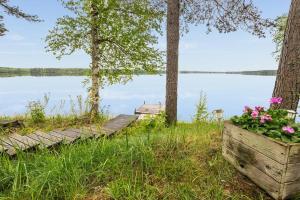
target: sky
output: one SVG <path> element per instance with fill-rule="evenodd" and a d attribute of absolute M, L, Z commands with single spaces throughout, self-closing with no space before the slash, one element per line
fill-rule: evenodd
<path fill-rule="evenodd" d="M 240 31 L 227 34 L 220 34 L 215 31 L 207 35 L 205 26 L 190 26 L 190 32 L 184 35 L 180 41 L 179 60 L 180 70 L 193 70 L 226 71 L 249 70 L 277 69 L 278 65 L 272 53 L 275 48 L 271 34 L 268 34 L 266 38 L 262 39 L 256 37 L 246 32 Z M 58 0 L 10 0 L 10 5 L 17 5 L 25 11 L 31 14 L 36 14 L 44 21 L 40 23 L 31 23 L 5 15 L 5 20 L 6 27 L 9 31 L 5 36 L 0 38 L 0 67 L 19 67 L 23 68 L 38 67 L 59 67 L 64 68 L 77 67 L 88 67 L 90 62 L 89 57 L 83 53 L 78 52 L 70 56 L 65 57 L 58 61 L 52 54 L 45 51 L 45 44 L 44 40 L 49 30 L 53 28 L 57 19 L 67 13 Z M 254 0 L 257 6 L 262 12 L 263 17 L 273 18 L 288 12 L 291 0 Z M 166 39 L 164 34 L 159 40 L 158 46 L 163 50 L 166 48 Z"/>

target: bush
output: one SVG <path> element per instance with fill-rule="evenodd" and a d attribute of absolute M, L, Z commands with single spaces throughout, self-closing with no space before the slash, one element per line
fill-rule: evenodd
<path fill-rule="evenodd" d="M 194 122 L 204 122 L 208 120 L 209 115 L 207 109 L 207 100 L 206 95 L 201 92 L 200 94 L 200 98 L 196 108 L 196 113 L 194 117 Z"/>
<path fill-rule="evenodd" d="M 281 109 L 274 109 L 270 108 L 266 110 L 262 106 L 257 106 L 253 109 L 245 105 L 244 113 L 240 116 L 234 116 L 231 120 L 234 124 L 250 131 L 265 135 L 272 138 L 285 142 L 289 142 L 300 143 L 300 129 L 299 124 L 295 124 L 293 120 L 288 118 L 288 111 Z M 273 104 L 280 104 L 283 98 L 273 98 L 269 101 Z"/>
<path fill-rule="evenodd" d="M 43 105 L 38 101 L 32 101 L 34 102 L 30 102 L 28 106 L 29 114 L 31 118 L 32 123 L 37 124 L 37 123 L 41 123 L 45 122 L 46 118 L 45 110 L 45 106 Z"/>

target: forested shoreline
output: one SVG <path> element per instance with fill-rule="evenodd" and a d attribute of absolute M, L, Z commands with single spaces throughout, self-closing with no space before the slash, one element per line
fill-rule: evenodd
<path fill-rule="evenodd" d="M 0 67 L 0 77 L 4 77 L 25 76 L 85 76 L 89 75 L 89 71 L 91 71 L 87 68 L 24 68 L 4 67 Z M 234 74 L 251 75 L 272 76 L 276 76 L 277 71 L 275 70 L 269 70 L 247 71 L 227 71 L 223 72 L 211 71 L 193 71 L 183 70 L 179 72 L 182 74 Z M 158 71 L 151 73 L 144 71 L 136 71 L 133 73 L 138 75 L 157 74 L 163 74 L 166 72 L 164 71 Z"/>

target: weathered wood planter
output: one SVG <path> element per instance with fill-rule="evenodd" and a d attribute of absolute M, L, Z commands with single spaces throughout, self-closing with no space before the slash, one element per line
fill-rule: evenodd
<path fill-rule="evenodd" d="M 248 177 L 259 186 L 266 191 L 269 195 L 278 200 L 287 199 L 294 199 L 300 196 L 300 144 L 288 144 L 274 140 L 265 136 L 250 132 L 234 125 L 229 122 L 225 122 L 223 136 L 222 152 L 225 159 L 235 166 L 240 172 Z"/>

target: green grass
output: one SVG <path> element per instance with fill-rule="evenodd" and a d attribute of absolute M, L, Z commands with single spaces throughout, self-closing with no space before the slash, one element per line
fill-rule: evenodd
<path fill-rule="evenodd" d="M 95 124 L 95 123 L 100 126 L 104 122 L 109 118 L 105 115 L 101 115 L 93 121 L 91 123 L 89 116 L 86 116 L 82 115 L 82 116 L 73 114 L 75 115 L 62 115 L 46 116 L 42 123 L 40 122 L 36 123 L 32 121 L 31 117 L 27 115 L 23 115 L 10 117 L 0 117 L 0 120 L 22 120 L 25 126 L 26 127 L 10 128 L 1 128 L 0 126 L 0 136 L 7 135 L 11 133 L 17 133 L 23 135 L 29 134 L 34 132 L 38 130 L 41 131 L 45 132 L 49 132 L 53 130 L 62 130 L 68 128 L 74 127 L 74 128 L 78 127 L 87 126 L 91 124 Z"/>
<path fill-rule="evenodd" d="M 103 199 L 166 199 L 175 200 L 210 199 L 214 200 L 233 199 L 265 199 L 263 193 L 235 172 L 231 166 L 222 158 L 221 151 L 220 136 L 218 126 L 212 123 L 185 124 L 181 122 L 177 127 L 161 128 L 157 125 L 151 126 L 151 132 L 146 122 L 142 123 L 128 129 L 118 136 L 112 139 L 104 139 L 81 141 L 71 145 L 64 145 L 53 149 L 34 152 L 20 153 L 14 160 L 5 156 L 0 156 L 0 199 Z M 148 131 L 150 131 L 150 137 L 148 137 Z"/>

